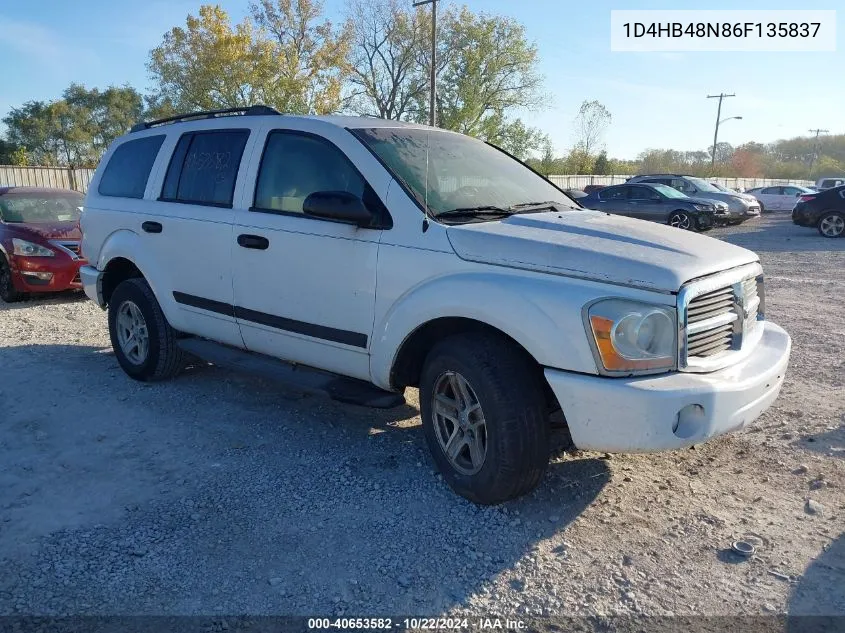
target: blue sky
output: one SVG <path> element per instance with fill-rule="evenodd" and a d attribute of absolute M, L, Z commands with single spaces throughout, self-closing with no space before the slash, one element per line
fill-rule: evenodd
<path fill-rule="evenodd" d="M 845 82 L 841 81 L 845 60 L 842 34 L 845 30 L 845 9 L 837 14 L 838 51 L 834 53 L 627 53 L 609 51 L 610 9 L 797 9 L 836 9 L 841 0 L 824 0 L 805 6 L 792 0 L 735 1 L 647 0 L 578 0 L 466 0 L 474 10 L 509 15 L 521 21 L 540 52 L 540 71 L 545 77 L 549 106 L 542 112 L 521 113 L 525 121 L 548 132 L 560 154 L 573 144 L 573 119 L 583 99 L 599 99 L 614 116 L 604 141 L 611 156 L 632 158 L 645 148 L 706 149 L 711 143 L 717 102 L 704 96 L 722 91 L 738 95 L 725 101 L 722 116 L 744 116 L 721 126 L 719 139 L 736 145 L 750 140 L 765 142 L 807 133 L 809 128 L 826 128 L 832 133 L 845 133 Z M 73 80 L 95 88 L 128 83 L 145 91 L 150 86 L 145 64 L 149 49 L 160 43 L 162 35 L 174 25 L 182 25 L 187 14 L 196 12 L 202 0 L 1 0 L 0 9 L 0 116 L 29 99 L 55 99 Z M 247 13 L 248 0 L 222 0 L 218 2 L 238 21 Z M 345 0 L 324 0 L 325 13 L 338 22 Z"/>

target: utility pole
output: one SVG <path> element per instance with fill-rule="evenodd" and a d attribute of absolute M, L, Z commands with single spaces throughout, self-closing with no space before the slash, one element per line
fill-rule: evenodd
<path fill-rule="evenodd" d="M 719 100 L 714 136 L 713 147 L 711 162 L 711 169 L 715 169 L 716 150 L 722 103 L 724 98 L 732 97 L 736 94 L 729 94 L 721 93 L 718 95 L 708 95 L 707 98 L 718 98 Z"/>
<path fill-rule="evenodd" d="M 810 157 L 810 161 L 808 169 L 808 176 L 811 176 L 812 172 L 812 168 L 818 154 L 818 138 L 821 133 L 827 133 L 830 131 L 826 129 L 811 129 L 808 131 L 815 134 L 813 146 L 813 151 Z"/>
<path fill-rule="evenodd" d="M 430 90 L 429 125 L 436 126 L 436 111 L 435 107 L 436 99 L 436 38 L 437 0 L 419 0 L 412 5 L 416 7 L 426 4 L 432 4 L 431 53 Z"/>

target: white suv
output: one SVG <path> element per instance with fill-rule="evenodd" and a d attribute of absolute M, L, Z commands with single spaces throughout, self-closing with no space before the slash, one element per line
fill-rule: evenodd
<path fill-rule="evenodd" d="M 479 503 L 497 503 L 532 490 L 548 465 L 550 420 L 563 418 L 576 448 L 620 452 L 677 449 L 747 426 L 775 401 L 784 378 L 792 341 L 783 329 L 763 319 L 763 271 L 754 252 L 710 238 L 648 222 L 584 210 L 558 188 L 503 151 L 463 135 L 423 126 L 365 118 L 284 116 L 259 105 L 250 109 L 201 113 L 139 125 L 111 145 L 92 180 L 82 215 L 83 251 L 91 264 L 80 271 L 87 295 L 108 311 L 111 340 L 120 366 L 138 381 L 172 378 L 192 355 L 226 366 L 268 373 L 344 401 L 383 407 L 398 404 L 406 387 L 418 387 L 424 433 L 437 465 L 456 492 Z"/>

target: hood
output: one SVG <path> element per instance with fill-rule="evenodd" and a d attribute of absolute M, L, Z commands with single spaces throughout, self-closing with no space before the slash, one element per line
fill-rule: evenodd
<path fill-rule="evenodd" d="M 652 290 L 676 292 L 686 281 L 756 261 L 758 256 L 749 250 L 715 239 L 660 224 L 597 212 L 584 210 L 515 215 L 503 220 L 449 226 L 448 236 L 458 256 L 466 260 L 589 279 L 600 282 L 629 285 Z"/>
<path fill-rule="evenodd" d="M 712 206 L 718 203 L 728 204 L 722 200 L 717 200 L 710 198 L 694 197 L 690 197 L 682 201 L 694 204 L 704 204 Z"/>
<path fill-rule="evenodd" d="M 7 223 L 6 227 L 12 227 L 19 230 L 23 233 L 28 233 L 37 235 L 42 238 L 48 240 L 81 240 L 81 232 L 76 221 L 68 222 L 50 222 L 28 223 Z"/>

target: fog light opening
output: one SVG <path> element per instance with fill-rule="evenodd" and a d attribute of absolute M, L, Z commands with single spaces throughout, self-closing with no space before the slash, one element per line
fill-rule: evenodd
<path fill-rule="evenodd" d="M 672 430 L 676 437 L 686 440 L 702 434 L 705 418 L 705 410 L 703 406 L 699 404 L 691 404 L 682 408 L 677 415 L 673 425 Z"/>

